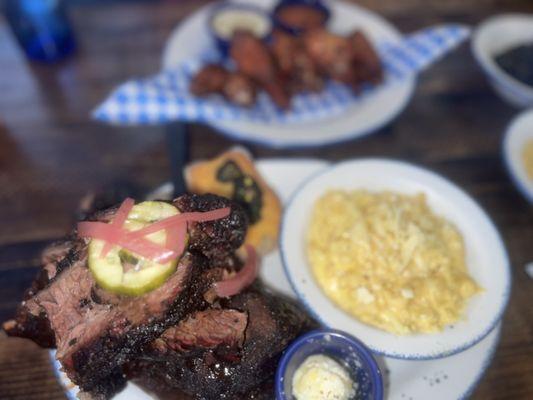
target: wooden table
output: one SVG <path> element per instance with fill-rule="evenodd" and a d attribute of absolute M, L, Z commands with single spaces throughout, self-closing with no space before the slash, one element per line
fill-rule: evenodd
<path fill-rule="evenodd" d="M 168 180 L 170 173 L 163 130 L 159 127 L 123 128 L 104 126 L 90 120 L 89 112 L 117 84 L 129 78 L 152 73 L 158 69 L 163 45 L 173 27 L 188 14 L 205 2 L 191 0 L 81 5 L 73 7 L 72 15 L 81 48 L 76 57 L 55 66 L 31 65 L 25 61 L 4 24 L 0 26 L 0 244 L 53 238 L 64 234 L 72 225 L 74 212 L 82 196 L 89 191 L 120 179 L 127 179 L 149 188 Z M 375 135 L 340 145 L 304 151 L 278 151 L 249 146 L 255 155 L 261 157 L 319 157 L 331 161 L 363 156 L 382 156 L 408 160 L 430 168 L 454 181 L 479 201 L 499 227 L 509 251 L 513 273 L 513 293 L 503 324 L 501 343 L 490 367 L 473 395 L 474 399 L 533 399 L 533 281 L 524 273 L 524 265 L 533 259 L 533 212 L 511 183 L 501 160 L 501 140 L 506 124 L 516 112 L 495 96 L 472 57 L 467 45 L 421 76 L 412 102 L 398 119 Z M 443 21 L 476 23 L 491 14 L 513 10 L 533 12 L 533 3 L 527 0 L 505 1 L 490 0 L 462 1 L 384 0 L 377 2 L 366 0 L 360 3 L 383 14 L 405 32 Z M 0 399 L 59 399 L 65 398 L 50 368 L 47 352 L 24 340 L 8 339 L 0 333 Z M 9 317 L 36 270 L 36 260 L 14 246 L 9 262 L 0 263 L 0 321 Z M 192 126 L 190 155 L 194 159 L 210 157 L 233 144 L 206 126 Z"/>

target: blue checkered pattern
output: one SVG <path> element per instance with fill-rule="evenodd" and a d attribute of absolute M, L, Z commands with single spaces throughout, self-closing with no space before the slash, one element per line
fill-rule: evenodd
<path fill-rule="evenodd" d="M 385 73 L 385 82 L 378 87 L 367 85 L 361 93 L 354 94 L 347 86 L 330 81 L 322 92 L 301 94 L 293 97 L 291 111 L 280 111 L 265 93 L 261 93 L 255 106 L 248 108 L 236 107 L 219 96 L 210 96 L 206 98 L 199 98 L 190 94 L 188 88 L 192 76 L 207 60 L 197 60 L 184 63 L 177 69 L 166 71 L 145 79 L 129 81 L 117 88 L 93 113 L 93 117 L 104 122 L 123 125 L 144 124 L 160 124 L 177 120 L 183 121 L 210 122 L 233 120 L 244 120 L 262 122 L 290 123 L 307 121 L 340 114 L 355 103 L 363 101 L 376 90 L 383 90 L 382 86 L 394 85 L 407 77 L 415 75 L 429 66 L 469 37 L 471 29 L 458 25 L 441 25 L 423 30 L 407 36 L 399 43 L 378 43 L 377 47 L 383 62 Z"/>

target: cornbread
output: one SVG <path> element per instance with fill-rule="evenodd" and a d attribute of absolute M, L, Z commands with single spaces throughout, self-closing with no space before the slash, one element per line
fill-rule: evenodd
<path fill-rule="evenodd" d="M 308 256 L 315 279 L 328 297 L 342 309 L 365 323 L 398 335 L 437 332 L 460 319 L 468 299 L 481 290 L 474 280 L 469 276 L 465 262 L 465 250 L 462 236 L 453 224 L 434 214 L 430 209 L 423 194 L 411 196 L 390 192 L 374 193 L 362 190 L 349 192 L 337 190 L 326 193 L 315 204 L 308 233 L 307 244 Z"/>
<path fill-rule="evenodd" d="M 530 180 L 533 180 L 533 139 L 529 139 L 524 146 L 522 154 L 522 158 L 525 170 L 527 175 Z"/>

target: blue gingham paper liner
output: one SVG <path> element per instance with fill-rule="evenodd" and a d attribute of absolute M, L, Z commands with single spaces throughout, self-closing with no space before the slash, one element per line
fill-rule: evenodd
<path fill-rule="evenodd" d="M 468 38 L 471 31 L 468 27 L 455 24 L 448 24 L 427 28 L 406 36 L 398 43 L 376 43 L 384 68 L 384 82 L 378 86 L 366 85 L 360 93 L 354 93 L 344 85 L 330 81 L 320 93 L 306 93 L 293 96 L 290 111 L 279 110 L 265 93 L 260 93 L 254 106 L 246 108 L 233 105 L 220 96 L 214 95 L 202 98 L 191 95 L 188 89 L 190 81 L 195 72 L 205 64 L 207 60 L 192 60 L 184 63 L 178 68 L 161 72 L 149 78 L 128 81 L 120 86 L 100 105 L 93 112 L 93 118 L 108 123 L 125 125 L 161 124 L 177 120 L 191 122 L 211 122 L 233 120 L 243 120 L 269 123 L 294 123 L 335 116 L 342 113 L 350 106 L 365 99 L 377 90 L 418 74 Z"/>

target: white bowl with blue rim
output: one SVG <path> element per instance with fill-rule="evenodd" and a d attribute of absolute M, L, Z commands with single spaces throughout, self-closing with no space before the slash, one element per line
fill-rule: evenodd
<path fill-rule="evenodd" d="M 487 76 L 489 81 L 497 93 L 510 104 L 521 108 L 533 106 L 533 87 L 526 85 L 505 72 L 495 61 L 495 57 L 515 47 L 520 45 L 533 43 L 533 15 L 527 14 L 514 13 L 495 16 L 482 23 L 476 30 L 472 39 L 472 50 L 475 57 Z"/>
<path fill-rule="evenodd" d="M 527 200 L 533 204 L 533 179 L 529 178 L 524 165 L 523 157 L 523 153 L 526 143 L 533 141 L 533 108 L 521 113 L 512 120 L 507 129 L 503 141 L 503 155 L 506 167 L 515 185 Z"/>
<path fill-rule="evenodd" d="M 328 329 L 322 329 L 310 332 L 298 338 L 284 351 L 277 368 L 275 380 L 275 386 L 276 400 L 290 400 L 294 399 L 292 387 L 294 374 L 302 363 L 309 357 L 315 355 L 322 355 L 334 359 L 346 368 L 352 380 L 356 385 L 355 398 L 359 400 L 380 400 L 384 398 L 383 380 L 379 366 L 368 348 L 359 340 L 341 331 Z"/>
<path fill-rule="evenodd" d="M 359 338 L 375 353 L 393 358 L 424 360 L 446 357 L 466 350 L 480 341 L 491 332 L 501 319 L 510 296 L 511 280 L 508 256 L 503 242 L 492 220 L 473 199 L 451 182 L 428 170 L 404 162 L 382 159 L 359 159 L 340 163 L 321 171 L 303 183 L 293 195 L 284 212 L 280 238 L 280 249 L 284 270 L 295 293 L 308 310 L 326 326 L 345 331 Z M 391 191 L 412 195 L 424 192 L 428 204 L 433 212 L 452 222 L 464 237 L 466 263 L 470 274 L 484 290 L 470 299 L 464 313 L 465 318 L 435 334 L 418 334 L 398 336 L 365 324 L 341 310 L 323 293 L 313 276 L 306 253 L 306 235 L 315 202 L 330 189 L 348 190 Z"/>

